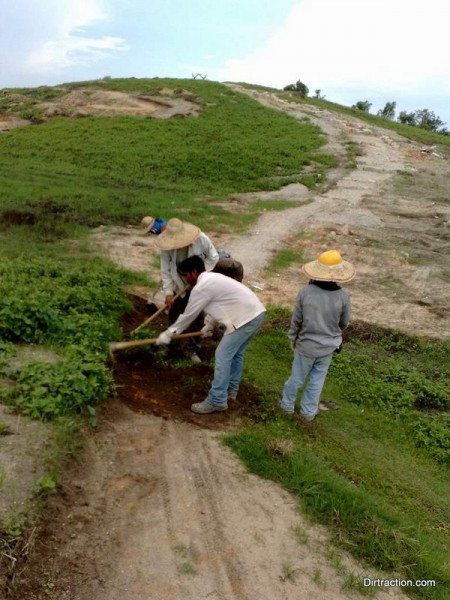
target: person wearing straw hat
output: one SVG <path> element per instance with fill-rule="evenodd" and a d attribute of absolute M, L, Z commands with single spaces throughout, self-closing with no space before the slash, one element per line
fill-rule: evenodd
<path fill-rule="evenodd" d="M 192 256 L 183 261 L 179 268 L 192 288 L 192 293 L 185 310 L 169 328 L 160 334 L 156 342 L 159 345 L 168 345 L 172 343 L 173 336 L 186 330 L 201 314 L 207 314 L 201 331 L 203 337 L 209 337 L 218 323 L 224 328 L 223 336 L 215 351 L 214 376 L 208 393 L 204 401 L 191 404 L 191 410 L 198 414 L 206 414 L 228 410 L 228 402 L 236 399 L 241 381 L 245 351 L 263 324 L 266 309 L 254 292 L 243 284 L 228 276 L 218 273 L 205 271 L 204 261 L 199 256 Z"/>
<path fill-rule="evenodd" d="M 179 268 L 180 264 L 187 258 L 195 255 L 200 257 L 204 262 L 206 271 L 213 271 L 219 259 L 219 254 L 210 239 L 195 225 L 177 218 L 172 218 L 167 223 L 167 228 L 155 239 L 155 245 L 160 251 L 161 273 L 163 292 L 168 310 L 169 324 L 173 324 L 184 310 L 189 300 L 190 289 L 174 300 L 175 295 L 186 287 L 186 283 L 181 274 Z M 191 359 L 195 362 L 200 362 L 197 352 L 199 348 L 199 341 L 190 340 L 189 344 L 191 351 Z M 199 323 L 195 322 L 192 326 L 193 331 Z"/>
<path fill-rule="evenodd" d="M 282 399 L 279 404 L 280 408 L 289 414 L 293 414 L 299 389 L 303 388 L 300 404 L 300 416 L 307 421 L 312 421 L 318 413 L 320 396 L 334 352 L 339 351 L 342 343 L 342 332 L 349 324 L 351 316 L 351 302 L 348 292 L 341 288 L 339 284 L 351 281 L 355 276 L 356 272 L 354 267 L 350 262 L 343 260 L 341 254 L 336 250 L 330 250 L 321 254 L 317 259 L 302 266 L 302 272 L 310 279 L 309 284 L 299 291 L 294 308 L 288 335 L 294 354 L 290 378 L 284 383 Z"/>
<path fill-rule="evenodd" d="M 167 228 L 167 222 L 163 219 L 159 217 L 154 218 L 150 216 L 146 216 L 142 218 L 141 224 L 144 229 L 144 233 L 147 234 L 159 235 L 161 233 Z"/>

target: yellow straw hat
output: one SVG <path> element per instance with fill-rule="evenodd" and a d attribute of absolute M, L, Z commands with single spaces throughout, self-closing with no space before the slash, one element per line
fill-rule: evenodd
<path fill-rule="evenodd" d="M 144 229 L 145 229 L 145 233 L 148 233 L 153 226 L 156 219 L 150 216 L 146 216 L 142 219 L 141 224 Z"/>
<path fill-rule="evenodd" d="M 188 246 L 196 240 L 200 236 L 201 230 L 196 226 L 190 223 L 182 221 L 176 218 L 173 218 L 168 221 L 166 229 L 160 234 L 154 244 L 161 250 L 174 250 Z"/>
<path fill-rule="evenodd" d="M 356 274 L 356 269 L 350 262 L 343 260 L 340 253 L 336 250 L 331 250 L 323 253 L 314 261 L 304 264 L 301 269 L 304 274 L 311 279 L 319 281 L 347 282 L 353 279 Z"/>

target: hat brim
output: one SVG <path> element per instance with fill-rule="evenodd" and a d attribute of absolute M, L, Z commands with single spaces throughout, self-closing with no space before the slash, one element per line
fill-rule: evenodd
<path fill-rule="evenodd" d="M 144 217 L 142 220 L 141 224 L 144 226 L 144 235 L 150 232 L 151 228 L 154 226 L 155 222 L 155 218 L 151 217 Z M 150 220 L 152 221 L 148 224 L 150 225 L 145 226 L 143 222 L 146 221 L 148 222 Z"/>
<path fill-rule="evenodd" d="M 351 281 L 356 276 L 356 270 L 354 266 L 347 261 L 342 261 L 339 265 L 331 266 L 323 265 L 316 260 L 305 264 L 301 268 L 302 272 L 310 279 L 318 281 L 325 281 L 343 283 Z"/>
<path fill-rule="evenodd" d="M 183 231 L 172 234 L 168 228 L 160 234 L 155 242 L 156 247 L 161 250 L 175 250 L 191 245 L 200 235 L 201 229 L 191 223 L 183 222 Z"/>

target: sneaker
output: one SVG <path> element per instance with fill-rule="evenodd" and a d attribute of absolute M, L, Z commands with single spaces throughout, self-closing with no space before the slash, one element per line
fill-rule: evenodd
<path fill-rule="evenodd" d="M 237 395 L 232 393 L 228 393 L 228 402 L 232 402 L 236 400 L 237 396 Z"/>
<path fill-rule="evenodd" d="M 218 406 L 212 404 L 206 400 L 202 402 L 196 403 L 191 406 L 191 411 L 198 414 L 208 414 L 218 411 L 216 412 L 224 411 L 228 409 L 228 405 L 226 404 L 222 406 Z"/>
<path fill-rule="evenodd" d="M 190 360 L 194 363 L 198 364 L 202 362 L 201 358 L 198 356 L 199 355 L 195 352 L 190 355 Z"/>
<path fill-rule="evenodd" d="M 306 415 L 300 414 L 300 418 L 304 421 L 310 422 L 314 420 L 316 415 Z"/>
<path fill-rule="evenodd" d="M 290 410 L 285 409 L 281 404 L 278 404 L 278 408 L 283 412 L 287 414 L 294 414 L 294 409 Z"/>

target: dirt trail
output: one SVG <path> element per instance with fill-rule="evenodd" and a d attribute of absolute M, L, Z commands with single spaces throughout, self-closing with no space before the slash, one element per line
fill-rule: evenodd
<path fill-rule="evenodd" d="M 100 449 L 94 439 L 88 453 L 95 459 L 90 468 L 91 477 L 72 480 L 81 496 L 62 525 L 77 534 L 68 539 L 57 562 L 63 565 L 56 598 L 84 600 L 162 599 L 179 600 L 219 599 L 228 600 L 291 600 L 306 597 L 329 600 L 345 597 L 340 591 L 344 581 L 324 556 L 328 546 L 326 531 L 308 524 L 295 512 L 295 499 L 275 485 L 248 474 L 219 441 L 216 433 L 183 423 L 143 417 L 118 405 L 112 406 L 114 418 L 104 425 Z M 295 534 L 296 529 L 308 538 L 308 542 L 300 545 Z M 76 575 L 67 568 L 75 557 L 77 565 Z M 320 572 L 322 584 L 313 582 L 315 572 Z M 287 578 L 287 566 L 292 570 L 291 580 Z"/>
<path fill-rule="evenodd" d="M 250 476 L 220 440 L 220 433 L 239 418 L 238 406 L 225 414 L 205 416 L 192 423 L 187 416 L 193 392 L 181 389 L 171 402 L 179 407 L 178 417 L 151 408 L 161 404 L 167 391 L 159 375 L 144 364 L 131 373 L 130 395 L 144 395 L 149 410 L 137 412 L 116 399 L 103 407 L 97 432 L 89 438 L 82 463 L 68 475 L 63 497 L 54 502 L 52 518 L 38 550 L 42 561 L 32 565 L 24 588 L 27 600 L 50 597 L 60 600 L 119 600 L 252 600 L 345 599 L 345 572 L 368 575 L 368 571 L 340 552 L 345 570 L 338 570 L 330 557 L 330 543 L 326 530 L 310 524 L 297 510 L 295 498 L 272 483 Z M 342 158 L 333 175 L 334 186 L 317 191 L 311 204 L 263 216 L 245 238 L 211 236 L 244 262 L 247 277 L 262 282 L 262 299 L 291 305 L 301 283 L 298 264 L 287 270 L 281 279 L 265 277 L 263 269 L 277 248 L 302 246 L 310 257 L 333 242 L 358 266 L 359 276 L 351 290 L 357 317 L 394 326 L 401 323 L 404 330 L 417 328 L 431 335 L 448 333 L 448 284 L 442 280 L 443 265 L 431 244 L 444 244 L 449 220 L 448 202 L 434 208 L 432 197 L 408 200 L 392 190 L 399 171 L 416 173 L 420 166 L 425 176 L 448 165 L 446 159 L 422 154 L 419 148 L 393 135 L 360 125 L 359 121 L 309 107 L 295 108 L 268 94 L 249 92 L 263 103 L 288 112 L 295 118 L 305 118 L 304 110 L 328 133 L 330 149 Z M 125 267 L 145 269 L 154 250 L 151 240 L 131 228 L 99 229 L 92 241 Z M 343 168 L 347 138 L 364 148 L 356 169 L 348 173 Z M 427 234 L 431 240 L 419 257 L 427 263 L 415 267 L 403 254 Z M 401 215 L 419 210 L 422 218 L 418 233 L 415 220 Z M 423 295 L 432 288 L 437 291 L 431 304 Z M 394 588 L 380 597 L 403 597 Z M 295 238 L 300 229 L 309 233 L 307 241 Z M 180 372 L 172 380 L 183 388 Z M 411 230 L 404 228 L 404 222 L 415 224 Z M 246 392 L 238 401 L 245 407 Z M 338 418 L 338 414 L 329 412 L 326 418 Z M 353 590 L 352 598 L 364 597 Z"/>
<path fill-rule="evenodd" d="M 330 175 L 331 186 L 309 196 L 314 201 L 306 206 L 264 214 L 244 238 L 228 242 L 229 250 L 244 262 L 248 280 L 259 276 L 275 251 L 285 247 L 299 231 L 308 232 L 305 257 L 310 260 L 325 249 L 336 247 L 358 267 L 358 278 L 350 285 L 355 318 L 419 335 L 434 337 L 450 337 L 450 290 L 448 252 L 450 248 L 450 172 L 448 164 L 450 153 L 447 148 L 435 151 L 401 137 L 395 133 L 365 124 L 355 118 L 306 105 L 294 105 L 268 93 L 247 90 L 234 85 L 234 89 L 247 93 L 267 106 L 284 111 L 296 119 L 308 118 L 328 135 L 328 146 L 323 149 L 338 157 L 338 167 Z M 300 284 L 304 281 L 296 265 L 291 268 L 282 280 L 261 278 L 265 292 L 261 296 L 263 300 L 291 305 Z M 363 155 L 356 157 L 356 169 L 347 172 L 341 167 L 347 160 L 345 146 L 349 142 L 356 144 Z M 404 179 L 411 179 L 409 185 L 400 186 Z M 263 196 L 270 200 L 270 193 Z M 305 199 L 302 193 L 297 199 Z"/>

